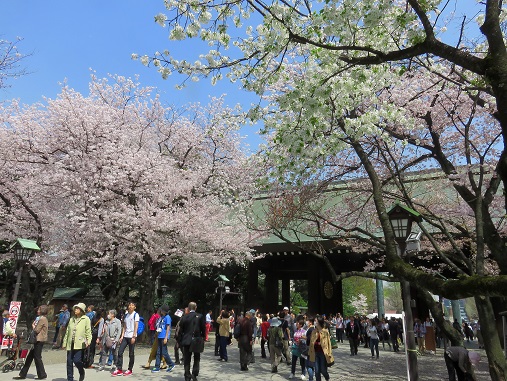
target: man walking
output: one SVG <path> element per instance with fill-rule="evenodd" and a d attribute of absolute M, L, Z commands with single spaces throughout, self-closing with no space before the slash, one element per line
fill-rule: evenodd
<path fill-rule="evenodd" d="M 200 356 L 200 352 L 192 352 L 190 346 L 192 341 L 192 337 L 201 337 L 204 341 L 206 332 L 206 326 L 204 316 L 195 312 L 197 307 L 196 302 L 190 302 L 188 306 L 189 313 L 183 316 L 180 321 L 180 328 L 179 333 L 180 339 L 178 340 L 181 344 L 183 349 L 184 373 L 185 381 L 196 381 L 199 374 Z M 191 373 L 190 368 L 192 354 L 193 353 L 194 361 Z"/>
<path fill-rule="evenodd" d="M 389 328 L 390 337 L 392 342 L 393 349 L 395 352 L 399 352 L 398 337 L 399 333 L 400 335 L 400 330 L 399 325 L 395 318 L 391 316 L 391 319 L 388 324 Z"/>
<path fill-rule="evenodd" d="M 251 320 L 252 314 L 250 311 L 247 311 L 244 318 L 240 320 L 237 324 L 241 325 L 240 326 L 240 335 L 238 341 L 238 345 L 240 353 L 240 368 L 243 372 L 248 370 L 248 365 L 251 360 L 253 340 L 253 328 Z"/>
<path fill-rule="evenodd" d="M 360 328 L 359 323 L 355 318 L 354 316 L 350 316 L 350 321 L 347 323 L 345 331 L 349 341 L 350 351 L 351 352 L 350 356 L 354 356 L 357 355 L 358 351 L 359 340 Z"/>

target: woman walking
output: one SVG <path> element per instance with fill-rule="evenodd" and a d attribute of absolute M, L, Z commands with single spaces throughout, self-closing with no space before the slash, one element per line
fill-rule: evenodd
<path fill-rule="evenodd" d="M 85 377 L 85 372 L 83 362 L 84 350 L 90 345 L 92 338 L 90 319 L 85 315 L 86 307 L 85 303 L 79 303 L 73 306 L 74 316 L 70 319 L 63 341 L 62 346 L 67 349 L 67 381 L 73 381 L 73 369 L 75 364 L 80 376 L 78 381 L 83 381 Z"/>
<path fill-rule="evenodd" d="M 306 368 L 305 359 L 302 355 L 301 350 L 301 342 L 306 340 L 306 331 L 304 328 L 305 323 L 303 315 L 297 319 L 296 324 L 296 329 L 294 333 L 294 343 L 291 349 L 292 354 L 291 369 L 291 374 L 289 375 L 289 379 L 295 379 L 296 365 L 298 358 L 300 363 L 301 369 L 301 378 L 302 380 L 306 379 Z"/>
<path fill-rule="evenodd" d="M 309 351 L 309 357 L 310 361 L 315 363 L 315 377 L 316 381 L 321 381 L 322 377 L 327 381 L 329 380 L 329 375 L 327 369 L 328 364 L 334 363 L 334 358 L 331 351 L 330 335 L 326 325 L 325 320 L 322 316 L 317 315 L 315 319 L 315 328 L 311 335 Z"/>
<path fill-rule="evenodd" d="M 36 341 L 26 357 L 24 365 L 20 371 L 19 376 L 13 379 L 25 379 L 32 362 L 33 360 L 35 363 L 38 380 L 47 378 L 42 359 L 42 349 L 44 344 L 48 338 L 48 321 L 46 317 L 48 310 L 48 305 L 40 305 L 37 310 L 37 317 L 32 324 L 32 328 L 36 334 Z"/>
<path fill-rule="evenodd" d="M 369 337 L 370 341 L 370 346 L 372 358 L 375 358 L 375 354 L 377 360 L 379 357 L 379 332 L 378 327 L 381 326 L 378 321 L 377 319 L 372 320 L 368 320 L 367 331 L 367 336 Z"/>

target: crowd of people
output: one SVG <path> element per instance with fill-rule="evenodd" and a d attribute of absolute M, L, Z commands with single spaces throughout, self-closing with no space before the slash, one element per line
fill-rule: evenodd
<path fill-rule="evenodd" d="M 260 347 L 260 358 L 269 359 L 272 373 L 278 373 L 281 362 L 290 366 L 289 380 L 295 378 L 297 369 L 301 380 L 329 380 L 328 367 L 334 364 L 333 349 L 339 343 L 349 342 L 350 356 L 358 355 L 360 347 L 368 348 L 373 360 L 379 360 L 379 346 L 398 352 L 403 340 L 403 323 L 394 317 L 382 319 L 356 315 L 344 317 L 339 313 L 335 315 L 294 315 L 287 307 L 275 314 L 265 314 L 253 309 L 237 315 L 234 310 L 223 309 L 214 320 L 212 310 L 205 315 L 198 313 L 196 303 L 191 302 L 185 310 L 175 314 L 179 319 L 174 328 L 174 362 L 169 353 L 168 344 L 173 326 L 172 315 L 167 305 L 160 306 L 150 317 L 147 328 L 151 351 L 145 368 L 154 373 L 162 371 L 171 372 L 175 366 L 184 364 L 185 381 L 196 381 L 199 374 L 200 355 L 213 329 L 215 336 L 215 354 L 221 362 L 229 362 L 228 349 L 236 339 L 239 350 L 239 370 L 249 371 L 249 365 L 255 362 L 254 344 L 258 343 Z M 106 311 L 79 303 L 73 306 L 71 314 L 67 305 L 63 305 L 54 320 L 55 331 L 52 349 L 67 349 L 67 381 L 74 381 L 74 366 L 79 372 L 79 381 L 85 380 L 85 368 L 91 368 L 98 348 L 99 361 L 95 368 L 99 371 L 109 370 L 112 376 L 128 376 L 132 374 L 135 361 L 135 348 L 141 319 L 136 310 L 136 302 L 129 302 L 126 311 L 110 310 Z M 48 306 L 42 305 L 37 308 L 37 317 L 32 324 L 35 341 L 16 379 L 25 379 L 33 361 L 35 364 L 38 380 L 47 378 L 42 359 L 42 348 L 48 337 Z M 469 360 L 468 353 L 451 346 L 446 352 L 445 359 L 451 381 L 455 371 L 460 376 L 473 372 L 470 365 L 478 360 L 474 353 Z M 420 353 L 425 352 L 425 337 L 428 327 L 434 327 L 430 318 L 423 322 L 415 318 L 414 329 Z M 454 327 L 463 334 L 466 339 L 473 340 L 480 328 L 479 324 L 472 327 L 464 323 L 461 327 L 456 320 Z M 124 365 L 123 356 L 128 347 L 129 364 Z M 437 346 L 440 337 L 437 333 Z"/>

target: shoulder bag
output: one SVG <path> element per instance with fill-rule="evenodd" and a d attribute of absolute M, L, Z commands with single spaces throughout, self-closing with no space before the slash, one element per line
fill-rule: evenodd
<path fill-rule="evenodd" d="M 200 334 L 196 335 L 196 327 L 199 323 L 199 321 L 201 317 L 200 315 L 196 315 L 192 327 L 192 335 L 191 342 L 189 347 L 189 351 L 195 353 L 202 353 L 204 350 L 204 339 Z"/>
<path fill-rule="evenodd" d="M 30 332 L 27 338 L 27 343 L 30 344 L 35 344 L 37 341 L 37 334 L 35 330 L 36 327 L 38 323 L 38 320 L 36 320 L 35 326 Z"/>

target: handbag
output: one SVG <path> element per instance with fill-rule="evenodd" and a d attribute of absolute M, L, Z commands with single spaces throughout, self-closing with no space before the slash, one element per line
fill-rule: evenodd
<path fill-rule="evenodd" d="M 300 339 L 299 344 L 299 350 L 302 356 L 308 356 L 309 352 L 309 348 L 306 342 L 306 340 L 302 339 Z"/>
<path fill-rule="evenodd" d="M 33 329 L 29 334 L 27 338 L 27 343 L 30 344 L 35 344 L 37 341 L 37 333 Z"/>
<path fill-rule="evenodd" d="M 293 356 L 300 357 L 301 355 L 301 353 L 299 345 L 295 342 L 294 342 L 291 347 L 291 352 Z"/>
<path fill-rule="evenodd" d="M 106 336 L 104 344 L 105 346 L 105 348 L 109 349 L 113 347 L 115 343 L 111 337 L 107 336 Z"/>
<path fill-rule="evenodd" d="M 195 353 L 202 353 L 204 350 L 204 338 L 200 336 L 194 336 L 191 338 L 191 342 L 189 347 L 189 351 Z"/>

